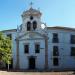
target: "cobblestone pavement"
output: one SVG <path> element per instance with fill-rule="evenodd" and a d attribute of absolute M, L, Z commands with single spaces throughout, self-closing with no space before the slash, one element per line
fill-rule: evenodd
<path fill-rule="evenodd" d="M 12 72 L 4 71 L 0 71 L 0 75 L 75 75 L 74 72 L 70 71 L 72 72 Z"/>

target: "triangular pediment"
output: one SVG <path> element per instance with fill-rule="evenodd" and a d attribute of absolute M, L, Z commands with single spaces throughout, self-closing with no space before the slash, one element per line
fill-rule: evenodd
<path fill-rule="evenodd" d="M 45 37 L 41 34 L 37 32 L 28 32 L 24 34 L 23 33 L 20 37 L 19 35 L 19 40 L 24 39 L 41 39 Z"/>

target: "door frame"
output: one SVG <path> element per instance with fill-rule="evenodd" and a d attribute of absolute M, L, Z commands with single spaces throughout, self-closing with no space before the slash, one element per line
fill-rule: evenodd
<path fill-rule="evenodd" d="M 29 56 L 28 61 L 28 69 L 35 69 L 36 67 L 36 57 L 34 56 Z M 30 59 L 34 59 L 34 68 L 30 68 Z"/>

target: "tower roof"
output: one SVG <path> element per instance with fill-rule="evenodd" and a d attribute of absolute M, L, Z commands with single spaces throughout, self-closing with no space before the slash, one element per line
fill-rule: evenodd
<path fill-rule="evenodd" d="M 31 6 L 31 8 L 23 12 L 22 16 L 29 15 L 41 15 L 41 12 L 39 10 L 33 9 Z"/>

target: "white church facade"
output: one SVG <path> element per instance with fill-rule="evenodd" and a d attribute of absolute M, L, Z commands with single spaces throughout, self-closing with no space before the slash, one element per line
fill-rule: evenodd
<path fill-rule="evenodd" d="M 12 42 L 12 52 L 13 64 L 13 68 L 16 69 L 16 68 L 19 69 L 23 69 L 27 70 L 29 69 L 46 70 L 74 70 L 75 68 L 75 30 L 74 28 L 60 27 L 47 27 L 47 25 L 45 23 L 41 22 L 41 18 L 42 14 L 39 10 L 33 9 L 31 6 L 31 8 L 23 12 L 22 17 L 22 24 L 15 29 L 5 30 L 1 32 L 5 33 L 3 34 L 11 38 Z"/>

